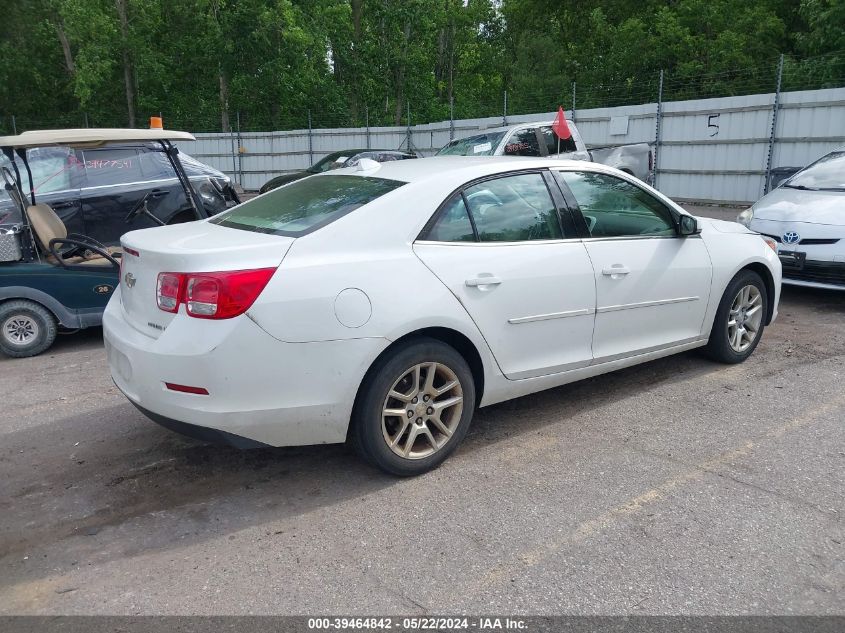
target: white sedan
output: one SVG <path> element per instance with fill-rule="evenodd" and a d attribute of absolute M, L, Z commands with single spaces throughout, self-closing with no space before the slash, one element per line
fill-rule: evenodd
<path fill-rule="evenodd" d="M 772 242 L 735 223 L 694 218 L 664 196 L 630 176 L 599 164 L 549 159 L 441 157 L 381 164 L 363 160 L 357 167 L 307 178 L 267 193 L 209 220 L 126 233 L 120 282 L 102 320 L 113 380 L 133 404 L 156 422 L 189 435 L 245 447 L 349 442 L 369 461 L 395 475 L 413 475 L 435 467 L 454 450 L 467 433 L 474 409 L 701 346 L 714 358 L 727 363 L 743 362 L 757 346 L 765 326 L 776 317 L 782 270 Z"/>

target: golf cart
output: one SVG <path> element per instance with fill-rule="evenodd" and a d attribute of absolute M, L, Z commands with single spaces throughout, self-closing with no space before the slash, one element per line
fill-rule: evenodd
<path fill-rule="evenodd" d="M 0 137 L 0 150 L 7 160 L 0 159 L 2 183 L 9 197 L 15 201 L 19 216 L 11 218 L 9 211 L 0 218 L 0 351 L 11 357 L 28 357 L 40 354 L 51 346 L 59 329 L 70 331 L 100 325 L 103 311 L 119 280 L 121 247 L 104 245 L 89 236 L 68 232 L 66 225 L 49 204 L 37 202 L 33 174 L 26 155 L 32 148 L 66 147 L 77 149 L 93 148 L 112 143 L 155 142 L 161 146 L 197 219 L 207 217 L 200 198 L 188 179 L 173 141 L 195 140 L 190 133 L 157 129 L 93 129 L 78 129 L 31 131 L 15 136 Z M 156 189 L 141 197 L 124 218 L 128 224 L 141 215 L 158 225 L 165 223 L 150 211 L 149 203 L 156 199 Z M 24 191 L 23 182 L 29 183 L 28 191 Z"/>

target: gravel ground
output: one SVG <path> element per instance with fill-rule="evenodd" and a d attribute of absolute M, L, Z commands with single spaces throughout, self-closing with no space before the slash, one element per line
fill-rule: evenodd
<path fill-rule="evenodd" d="M 4 400 L 0 420 L 0 614 L 448 614 L 452 613 L 585 614 L 840 614 L 845 612 L 845 485 L 845 294 L 786 288 L 779 317 L 749 361 L 739 366 L 717 365 L 691 352 L 480 410 L 464 446 L 438 470 L 415 479 L 397 480 L 363 465 L 339 446 L 241 451 L 194 442 L 155 426 L 132 408 L 109 380 L 99 329 L 61 338 L 48 355 L 22 360 L 0 359 Z"/>

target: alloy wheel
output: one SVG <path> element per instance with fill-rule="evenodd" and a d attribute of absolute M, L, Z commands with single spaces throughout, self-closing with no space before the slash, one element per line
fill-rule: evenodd
<path fill-rule="evenodd" d="M 735 352 L 744 353 L 755 341 L 762 325 L 763 309 L 762 293 L 755 285 L 747 285 L 740 289 L 732 302 L 728 317 L 727 327 L 728 331 L 728 341 L 731 347 Z"/>
<path fill-rule="evenodd" d="M 444 364 L 436 362 L 425 362 L 414 365 L 401 374 L 389 391 L 382 408 L 382 432 L 384 439 L 391 451 L 406 459 L 420 459 L 430 456 L 444 447 L 450 440 L 460 422 L 463 409 L 463 391 L 460 381 L 454 371 Z"/>

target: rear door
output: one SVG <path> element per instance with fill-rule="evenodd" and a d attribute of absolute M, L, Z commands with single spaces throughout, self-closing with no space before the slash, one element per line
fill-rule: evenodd
<path fill-rule="evenodd" d="M 187 200 L 175 176 L 167 178 L 161 172 L 157 163 L 149 158 L 147 150 L 142 147 L 128 147 L 108 146 L 83 151 L 85 182 L 81 192 L 83 212 L 88 230 L 88 235 L 107 245 L 118 245 L 121 235 L 129 231 L 159 225 L 144 214 L 138 215 L 129 224 L 124 219 L 146 194 L 152 194 L 147 205 L 156 216 L 161 217 L 163 209 L 177 207 Z"/>
<path fill-rule="evenodd" d="M 584 242 L 594 268 L 597 306 L 592 346 L 596 364 L 696 340 L 701 336 L 709 297 L 712 272 L 710 257 L 703 240 L 697 235 L 684 237 L 677 235 L 673 212 L 660 200 L 635 184 L 613 175 L 589 171 L 560 171 L 562 184 L 573 205 L 577 220 L 587 234 Z"/>
<path fill-rule="evenodd" d="M 503 373 L 510 379 L 521 379 L 590 365 L 595 298 L 593 271 L 583 243 L 576 237 L 570 215 L 559 216 L 558 209 L 564 202 L 548 172 L 536 171 L 502 175 L 470 185 L 446 201 L 414 247 L 416 254 L 451 291 L 465 308 L 488 343 Z"/>

